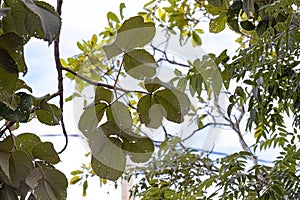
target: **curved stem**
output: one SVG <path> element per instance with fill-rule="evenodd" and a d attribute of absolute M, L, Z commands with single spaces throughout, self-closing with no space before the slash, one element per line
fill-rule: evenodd
<path fill-rule="evenodd" d="M 59 39 L 60 33 L 57 37 L 57 38 L 54 43 L 54 53 L 56 66 L 58 77 L 58 91 L 60 99 L 59 98 L 59 103 L 62 114 L 61 120 L 61 125 L 63 133 L 63 134 L 65 137 L 65 144 L 61 151 L 58 152 L 59 154 L 63 152 L 67 147 L 68 143 L 68 137 L 64 122 L 63 118 L 63 114 L 64 98 L 63 93 L 64 89 L 63 84 L 63 75 L 60 60 L 59 43 Z M 56 10 L 59 15 L 61 16 L 61 15 L 63 0 L 57 0 L 57 6 Z"/>

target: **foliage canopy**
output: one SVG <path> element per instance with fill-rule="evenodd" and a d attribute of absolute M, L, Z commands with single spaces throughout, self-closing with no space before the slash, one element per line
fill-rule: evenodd
<path fill-rule="evenodd" d="M 147 3 L 144 8 L 137 16 L 125 18 L 123 14 L 125 3 L 120 4 L 120 13 L 107 12 L 108 27 L 98 35 L 93 35 L 90 40 L 76 43 L 81 53 L 66 60 L 59 58 L 59 35 L 61 27 L 61 14 L 62 1 L 58 1 L 57 10 L 46 2 L 29 0 L 0 0 L 0 119 L 2 120 L 0 150 L 0 199 L 38 199 L 61 200 L 66 199 L 68 182 L 64 174 L 54 167 L 60 161 L 59 154 L 51 142 L 44 142 L 34 133 L 13 134 L 13 130 L 24 123 L 28 125 L 34 117 L 42 123 L 50 126 L 61 125 L 67 142 L 68 137 L 64 127 L 63 112 L 64 102 L 62 76 L 65 71 L 66 76 L 75 82 L 77 91 L 64 101 L 71 101 L 75 98 L 85 97 L 85 92 L 90 88 L 94 89 L 92 100 L 84 99 L 84 108 L 77 127 L 87 139 L 91 152 L 91 165 L 83 165 L 83 169 L 72 172 L 71 184 L 82 183 L 84 195 L 88 182 L 87 177 L 98 175 L 103 183 L 108 179 L 114 181 L 122 177 L 145 175 L 132 190 L 132 195 L 147 199 L 209 199 L 213 198 L 226 199 L 299 199 L 299 139 L 300 113 L 299 41 L 300 43 L 299 0 L 278 1 L 270 0 L 202 0 L 188 1 L 170 0 L 166 1 L 154 0 Z M 20 74 L 26 75 L 27 67 L 24 58 L 24 46 L 33 36 L 54 44 L 56 67 L 58 74 L 58 92 L 40 97 L 35 97 L 31 89 L 21 78 Z M 162 31 L 164 40 L 161 44 L 167 44 L 172 36 L 178 34 L 180 46 L 187 46 L 191 43 L 194 47 L 202 45 L 201 37 L 203 20 L 209 20 L 209 32 L 217 34 L 223 32 L 227 26 L 240 37 L 236 40 L 240 45 L 233 56 L 227 54 L 229 47 L 216 56 L 213 51 L 206 55 L 201 55 L 193 60 L 172 58 L 167 48 L 154 42 L 157 34 Z M 242 150 L 216 159 L 207 152 L 196 151 L 189 148 L 184 143 L 208 127 L 228 127 L 238 136 Z M 177 124 L 184 124 L 188 120 L 197 125 L 186 138 L 179 138 L 164 127 L 166 123 Z M 273 148 L 279 149 L 280 153 L 270 166 L 260 161 L 257 153 Z M 165 80 L 157 73 L 165 65 L 173 66 L 174 72 L 173 79 Z M 160 130 L 162 140 L 158 141 L 144 130 Z M 128 163 L 147 163 L 142 167 L 126 168 Z M 251 134 L 255 141 L 252 145 L 244 137 L 245 133 Z M 51 104 L 50 100 L 57 97 L 61 100 L 59 105 Z M 224 98 L 228 101 L 228 105 L 221 104 L 219 100 Z M 129 82 L 135 84 L 134 89 L 126 87 Z M 291 125 L 287 125 L 287 120 L 292 120 Z"/>

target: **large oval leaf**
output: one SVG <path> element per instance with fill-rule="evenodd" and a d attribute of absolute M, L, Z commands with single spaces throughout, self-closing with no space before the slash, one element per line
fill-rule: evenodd
<path fill-rule="evenodd" d="M 145 124 L 145 126 L 153 128 L 157 128 L 161 126 L 162 124 L 163 116 L 166 116 L 166 112 L 164 108 L 157 103 L 150 95 L 145 95 L 147 96 L 143 96 L 139 101 L 137 105 L 137 112 L 138 110 L 140 120 L 142 124 Z"/>
<path fill-rule="evenodd" d="M 129 110 L 127 106 L 123 103 L 119 101 L 116 101 L 108 108 L 106 112 L 107 116 L 107 120 L 111 121 L 112 122 L 120 129 L 125 132 L 130 132 L 133 125 L 133 121 Z"/>
<path fill-rule="evenodd" d="M 136 49 L 129 52 L 125 53 L 124 58 L 124 62 L 125 70 L 128 74 L 134 78 L 138 79 L 142 79 L 145 77 L 149 77 L 147 78 L 153 77 L 156 73 L 156 69 L 158 66 L 154 58 L 151 54 L 146 51 L 142 49 Z"/>
<path fill-rule="evenodd" d="M 16 141 L 16 148 L 25 151 L 29 151 L 27 152 L 32 153 L 32 150 L 34 146 L 42 142 L 40 138 L 36 135 L 32 133 L 25 133 L 18 135 Z"/>
<path fill-rule="evenodd" d="M 38 109 L 35 110 L 35 112 L 39 121 L 44 124 L 54 126 L 54 125 L 58 125 L 60 120 L 62 116 L 62 112 L 61 111 L 57 106 L 53 104 L 49 104 L 46 100 L 42 100 Z"/>
<path fill-rule="evenodd" d="M 125 169 L 125 160 L 125 156 L 119 157 L 116 156 L 116 159 L 120 159 L 122 160 L 118 160 L 118 163 L 123 164 L 119 166 L 118 169 L 112 168 L 104 164 L 98 160 L 96 158 L 92 157 L 91 164 L 95 174 L 104 179 L 108 179 L 114 181 L 118 180 L 122 175 Z M 124 167 L 123 169 L 119 168 L 121 167 Z M 118 170 L 119 169 L 121 170 Z"/>
<path fill-rule="evenodd" d="M 10 157 L 9 162 L 9 173 L 11 182 L 14 187 L 18 187 L 20 181 L 24 181 L 27 176 L 33 168 L 33 164 L 31 159 L 28 154 L 20 150 L 15 150 Z"/>
<path fill-rule="evenodd" d="M 44 143 L 39 143 L 33 147 L 32 152 L 33 157 L 44 161 L 48 163 L 55 164 L 57 164 L 60 160 L 58 154 L 54 148 L 53 144 L 50 142 L 42 142 Z"/>
<path fill-rule="evenodd" d="M 121 130 L 116 127 L 114 123 L 108 122 L 100 126 L 95 132 L 93 132 L 89 138 L 89 146 L 90 146 L 93 158 L 92 159 L 92 166 L 96 174 L 102 178 L 106 178 L 111 180 L 115 180 L 120 177 L 125 168 L 126 160 L 124 152 L 122 150 L 122 141 L 119 136 L 122 134 Z"/>
<path fill-rule="evenodd" d="M 78 126 L 80 131 L 87 137 L 89 137 L 90 133 L 92 133 L 97 128 L 99 121 L 101 121 L 102 118 L 107 107 L 108 106 L 104 103 L 100 103 L 96 105 L 88 108 L 84 111 L 80 118 Z"/>
<path fill-rule="evenodd" d="M 127 52 L 137 47 L 141 47 L 149 43 L 153 38 L 155 34 L 156 30 L 153 22 L 145 23 L 141 16 L 137 16 L 129 19 L 124 22 L 118 31 L 117 34 L 115 41 L 110 45 L 106 46 L 103 47 L 104 50 L 108 59 L 118 55 L 123 52 Z"/>
<path fill-rule="evenodd" d="M 153 97 L 157 102 L 159 104 L 166 110 L 166 115 L 165 117 L 169 120 L 173 122 L 179 123 L 183 122 L 184 118 L 183 118 L 187 113 L 189 109 L 190 103 L 190 102 L 187 96 L 183 93 L 176 90 L 173 90 L 165 89 L 156 92 Z"/>

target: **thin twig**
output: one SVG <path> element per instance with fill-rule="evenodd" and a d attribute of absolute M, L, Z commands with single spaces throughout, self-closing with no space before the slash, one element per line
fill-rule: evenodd
<path fill-rule="evenodd" d="M 197 132 L 206 128 L 206 127 L 213 126 L 230 126 L 228 127 L 232 126 L 230 124 L 220 123 L 207 123 L 207 124 L 195 130 L 188 136 L 181 141 L 185 141 L 189 139 L 194 136 Z"/>
<path fill-rule="evenodd" d="M 8 121 L 1 127 L 2 130 L 0 132 L 0 136 L 1 138 L 3 134 L 8 130 L 10 130 L 10 126 L 11 128 L 14 124 L 14 122 Z"/>
<path fill-rule="evenodd" d="M 115 87 L 115 86 L 99 82 L 96 82 L 89 79 L 74 71 L 68 68 L 66 68 L 62 66 L 60 66 L 62 70 L 66 71 L 72 74 L 78 78 L 92 85 L 96 86 L 100 86 L 104 87 L 108 89 L 117 90 L 125 93 L 129 93 L 133 92 L 134 94 L 134 92 L 139 93 L 149 94 L 148 92 L 136 90 L 127 90 L 119 87 Z"/>

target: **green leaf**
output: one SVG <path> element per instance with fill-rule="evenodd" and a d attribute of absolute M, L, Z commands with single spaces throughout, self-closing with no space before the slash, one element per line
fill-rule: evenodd
<path fill-rule="evenodd" d="M 82 181 L 82 178 L 78 176 L 73 176 L 70 181 L 70 184 L 73 185 L 80 181 L 81 179 Z"/>
<path fill-rule="evenodd" d="M 115 124 L 111 122 L 107 122 L 99 127 L 96 131 L 93 132 L 89 138 L 89 144 L 93 156 L 92 159 L 92 167 L 97 175 L 101 177 L 106 179 L 115 180 L 120 177 L 125 168 L 126 159 L 121 147 L 122 146 L 122 142 L 119 137 L 123 133 Z"/>
<path fill-rule="evenodd" d="M 32 150 L 34 146 L 42 142 L 40 138 L 36 135 L 32 133 L 23 133 L 19 135 L 18 134 L 16 141 L 16 148 L 25 151 L 23 152 L 29 151 L 27 152 L 32 153 Z"/>
<path fill-rule="evenodd" d="M 166 115 L 165 117 L 169 120 L 173 122 L 180 123 L 184 121 L 183 117 L 188 113 L 190 105 L 190 103 L 189 99 L 186 94 L 177 90 L 164 89 L 156 92 L 153 97 L 157 102 L 159 104 L 164 107 L 166 111 Z"/>
<path fill-rule="evenodd" d="M 32 92 L 32 88 L 27 85 L 23 80 L 19 79 L 18 78 L 17 84 L 15 90 L 17 91 L 21 89 L 27 89 L 31 94 Z"/>
<path fill-rule="evenodd" d="M 8 100 L 6 99 L 10 99 L 14 92 L 17 85 L 18 75 L 18 70 L 15 62 L 6 51 L 0 49 L 0 89 L 1 87 L 0 94 L 0 100 L 3 102 L 5 102 Z M 7 103 L 11 103 L 9 102 L 7 102 Z"/>
<path fill-rule="evenodd" d="M 114 181 L 118 180 L 122 175 L 125 169 L 125 157 L 124 155 L 120 157 L 114 155 L 115 157 L 114 161 L 115 161 L 119 164 L 120 164 L 117 169 L 116 169 L 104 164 L 98 160 L 96 158 L 92 157 L 91 164 L 95 174 L 102 178 L 108 179 Z M 121 159 L 122 160 L 117 160 L 117 159 Z M 123 167 L 123 169 L 120 168 Z M 112 159 L 111 161 L 113 161 Z"/>
<path fill-rule="evenodd" d="M 121 19 L 123 19 L 124 18 L 123 13 L 124 8 L 126 8 L 126 7 L 125 3 L 120 3 L 120 6 L 119 7 Z"/>
<path fill-rule="evenodd" d="M 23 39 L 22 37 L 13 32 L 9 32 L 2 34 L 0 37 L 0 49 L 1 49 L 7 52 L 7 53 L 14 62 L 14 63 L 11 61 L 10 65 L 9 65 L 4 66 L 8 71 L 15 70 L 17 65 L 17 70 L 26 74 L 27 70 L 26 64 L 24 60 L 24 56 L 23 47 L 24 44 Z M 6 63 L 10 63 L 8 59 Z M 3 54 L 3 58 L 5 58 Z M 13 65 L 15 64 L 16 66 Z"/>
<path fill-rule="evenodd" d="M 17 200 L 19 199 L 16 193 L 14 188 L 13 188 L 8 185 L 2 185 L 0 191 L 0 199 L 3 200 Z"/>
<path fill-rule="evenodd" d="M 114 95 L 113 97 L 113 92 L 110 90 L 103 87 L 98 86 L 96 89 L 95 94 L 95 98 L 94 100 L 95 104 L 99 103 L 101 101 L 108 102 L 106 103 L 111 103 L 113 101 Z"/>
<path fill-rule="evenodd" d="M 32 36 L 51 42 L 55 39 L 58 34 L 60 30 L 61 24 L 60 18 L 52 6 L 44 2 L 41 2 L 29 0 L 24 1 L 18 0 L 6 0 L 5 2 L 9 8 L 11 6 L 11 13 L 7 14 L 7 17 L 3 18 L 3 25 L 5 32 L 15 32 L 19 35 L 23 37 L 25 41 L 24 42 L 28 41 Z"/>
<path fill-rule="evenodd" d="M 208 3 L 216 7 L 222 7 L 223 5 L 223 0 L 208 0 Z"/>
<path fill-rule="evenodd" d="M 27 177 L 26 180 L 26 184 L 30 186 L 34 191 L 34 193 L 37 197 L 37 199 L 50 200 L 64 200 L 67 198 L 67 194 L 66 190 L 68 185 L 67 179 L 63 173 L 53 168 L 47 168 L 44 170 L 41 168 L 34 168 Z"/>
<path fill-rule="evenodd" d="M 195 46 L 199 46 L 202 45 L 202 41 L 199 35 L 196 31 L 193 31 L 192 34 L 192 44 L 195 48 Z"/>
<path fill-rule="evenodd" d="M 125 71 L 131 76 L 137 79 L 142 79 L 145 77 L 149 77 L 147 78 L 153 77 L 156 73 L 156 69 L 158 66 L 153 56 L 145 50 L 141 49 L 136 49 L 129 52 L 125 53 L 124 57 L 124 61 Z"/>
<path fill-rule="evenodd" d="M 123 131 L 126 132 L 131 131 L 131 129 L 133 125 L 133 121 L 129 110 L 127 106 L 123 103 L 119 101 L 115 101 L 107 110 L 107 119 L 114 123 L 115 125 Z"/>
<path fill-rule="evenodd" d="M 100 103 L 94 106 L 86 108 L 80 118 L 78 126 L 80 131 L 87 137 L 89 137 L 89 134 L 93 132 L 97 127 L 99 122 L 102 118 L 107 107 L 108 106 L 104 103 Z"/>
<path fill-rule="evenodd" d="M 17 107 L 20 101 L 20 97 L 18 95 L 14 94 L 12 94 L 8 92 L 4 89 L 2 90 L 0 90 L 0 101 L 7 107 L 12 110 L 18 109 L 17 108 Z M 3 105 L 0 103 L 2 108 Z M 3 113 L 1 110 L 0 113 Z"/>
<path fill-rule="evenodd" d="M 238 23 L 238 19 L 228 18 L 227 20 L 229 27 L 230 28 L 234 31 L 238 33 L 240 33 L 240 28 Z"/>
<path fill-rule="evenodd" d="M 269 23 L 270 17 L 267 15 L 268 16 L 264 16 L 258 24 L 256 28 L 256 33 L 259 35 L 257 36 L 262 36 L 265 31 L 267 31 L 268 27 L 269 27 Z"/>
<path fill-rule="evenodd" d="M 150 78 L 145 79 L 144 83 L 145 87 L 148 92 L 152 93 L 157 90 L 165 84 L 162 81 L 156 77 L 153 79 L 148 79 Z"/>
<path fill-rule="evenodd" d="M 9 152 L 13 149 L 14 145 L 14 140 L 12 136 L 9 136 L 7 137 L 3 140 L 0 142 L 0 151 L 4 151 Z"/>
<path fill-rule="evenodd" d="M 183 117 L 189 111 L 190 103 L 189 99 L 186 94 L 174 88 L 166 89 L 157 91 L 153 94 L 144 96 L 140 99 L 138 103 L 137 108 L 141 122 L 148 127 L 157 128 L 161 125 L 163 117 L 164 117 L 170 121 L 174 122 L 179 123 L 183 122 Z"/>
<path fill-rule="evenodd" d="M 89 145 L 91 149 L 91 151 L 94 156 L 95 157 L 100 160 L 101 158 L 102 157 L 98 157 L 104 149 L 106 145 L 114 145 L 110 140 L 111 136 L 115 137 L 116 138 L 121 134 L 121 130 L 117 129 L 117 127 L 111 122 L 109 121 L 105 123 L 98 128 L 92 133 L 90 135 L 88 138 L 89 140 Z"/>
<path fill-rule="evenodd" d="M 83 173 L 83 171 L 81 170 L 74 170 L 76 171 L 72 171 L 71 174 L 72 175 L 84 174 Z"/>
<path fill-rule="evenodd" d="M 240 33 L 239 23 L 238 21 L 238 17 L 243 6 L 243 2 L 239 0 L 236 1 L 235 0 L 229 8 L 227 12 L 227 20 L 229 27 L 230 28 L 235 31 L 235 32 Z"/>
<path fill-rule="evenodd" d="M 1 35 L 0 36 L 0 45 L 1 49 L 8 51 L 12 50 L 16 50 L 22 48 L 23 44 L 24 44 L 23 41 L 22 37 L 13 32 L 7 32 Z"/>
<path fill-rule="evenodd" d="M 29 118 L 31 112 L 32 106 L 32 96 L 27 94 L 23 92 L 20 92 L 16 94 L 19 96 L 20 96 L 20 101 L 19 105 L 17 109 L 14 113 L 16 114 L 14 115 L 18 115 L 18 117 L 17 121 L 20 122 L 27 122 Z"/>
<path fill-rule="evenodd" d="M 205 84 L 210 88 L 211 86 L 217 96 L 220 94 L 223 82 L 221 74 L 213 60 L 206 60 L 200 61 L 200 59 L 196 59 L 193 64 L 193 65 L 196 69 L 201 75 Z"/>
<path fill-rule="evenodd" d="M 141 47 L 149 43 L 153 38 L 155 34 L 156 30 L 154 25 L 155 24 L 150 22 L 146 23 L 144 21 L 142 17 L 141 16 L 137 16 L 129 19 L 125 21 L 124 22 L 118 31 L 116 37 L 115 41 L 111 44 L 107 46 L 104 46 L 103 48 L 108 59 L 118 55 L 123 52 L 127 52 L 137 47 Z"/>
<path fill-rule="evenodd" d="M 50 42 L 51 43 L 56 38 L 60 31 L 61 25 L 61 20 L 59 16 L 55 11 L 55 10 L 51 5 L 46 3 L 47 2 L 38 2 L 38 3 L 31 0 L 25 0 L 24 3 L 30 11 L 34 13 L 35 15 L 39 17 L 40 23 L 43 33 L 43 39 Z"/>
<path fill-rule="evenodd" d="M 107 18 L 110 22 L 110 20 L 117 22 L 118 24 L 120 21 L 116 15 L 117 14 L 115 14 L 112 12 L 108 12 L 107 14 Z"/>
<path fill-rule="evenodd" d="M 125 139 L 122 147 L 126 154 L 127 153 L 129 155 L 130 159 L 134 162 L 140 163 L 147 162 L 151 157 L 154 151 L 154 145 L 151 139 L 146 137 L 142 137 L 136 136 L 139 137 L 132 140 L 127 140 Z"/>
<path fill-rule="evenodd" d="M 57 164 L 60 160 L 60 159 L 55 149 L 54 148 L 53 144 L 50 142 L 43 142 L 35 145 L 32 149 L 32 154 L 34 158 L 37 158 L 51 164 Z"/>
<path fill-rule="evenodd" d="M 3 103 L 0 102 L 0 112 L 2 117 L 7 120 L 14 122 L 27 122 L 29 118 L 31 112 L 32 102 L 32 97 L 29 95 L 23 92 L 21 92 L 17 94 L 20 98 L 20 102 L 18 106 L 15 110 L 10 109 L 8 106 Z"/>
<path fill-rule="evenodd" d="M 181 78 L 180 78 L 177 84 L 177 89 L 179 89 L 179 90 L 184 92 L 186 90 L 188 79 L 185 77 Z"/>
<path fill-rule="evenodd" d="M 18 68 L 15 62 L 11 56 L 5 51 L 1 49 L 0 50 L 0 64 L 1 80 L 0 84 L 2 88 L 7 90 L 10 93 L 15 90 L 18 77 Z M 13 83 L 6 82 L 7 85 L 3 84 L 8 80 L 14 81 L 13 82 Z"/>
<path fill-rule="evenodd" d="M 42 101 L 46 101 L 50 98 L 50 94 L 46 94 L 48 95 L 45 95 L 41 97 L 33 97 L 33 105 L 36 107 L 40 107 L 40 106 L 42 102 Z"/>
<path fill-rule="evenodd" d="M 246 21 L 242 21 L 240 24 L 242 28 L 248 31 L 251 31 L 255 29 L 256 28 L 254 24 L 251 22 L 247 20 Z"/>
<path fill-rule="evenodd" d="M 202 90 L 202 88 L 203 80 L 200 74 L 196 74 L 192 76 L 191 75 L 190 82 L 190 90 L 193 91 L 197 92 L 197 93 L 200 97 Z"/>
<path fill-rule="evenodd" d="M 210 20 L 209 27 L 209 31 L 213 33 L 218 33 L 224 30 L 225 29 L 225 25 L 227 21 L 227 15 L 225 13 L 220 15 L 217 18 Z"/>
<path fill-rule="evenodd" d="M 82 96 L 78 93 L 74 92 L 73 94 L 66 98 L 65 97 L 65 102 L 67 102 L 71 101 L 76 97 L 80 97 Z"/>
<path fill-rule="evenodd" d="M 230 80 L 231 80 L 230 75 L 230 70 L 226 68 L 222 73 L 222 75 L 221 73 L 223 82 L 225 88 L 228 89 L 229 88 Z"/>
<path fill-rule="evenodd" d="M 14 187 L 18 187 L 20 181 L 24 181 L 27 176 L 33 168 L 33 164 L 31 159 L 28 154 L 20 150 L 15 150 L 11 155 L 9 159 L 9 173 L 11 182 Z"/>
<path fill-rule="evenodd" d="M 157 101 L 149 95 L 145 95 L 147 96 L 143 96 L 139 101 L 137 105 L 137 112 L 139 113 L 139 117 L 142 124 L 145 124 L 145 126 L 153 128 L 157 128 L 161 126 L 162 124 L 163 116 L 165 116 L 167 115 L 165 110 L 162 106 L 157 103 Z"/>
<path fill-rule="evenodd" d="M 57 106 L 53 104 L 49 104 L 46 100 L 42 100 L 40 103 L 40 107 L 39 108 L 35 110 L 37 117 L 40 122 L 51 126 L 58 125 L 60 120 L 62 116 L 62 112 L 61 111 Z"/>
<path fill-rule="evenodd" d="M 7 152 L 1 151 L 0 152 L 0 169 L 1 167 L 0 174 L 1 180 L 7 184 L 10 184 L 11 186 L 12 183 L 10 179 L 10 169 L 9 160 L 11 156 L 11 154 Z"/>

